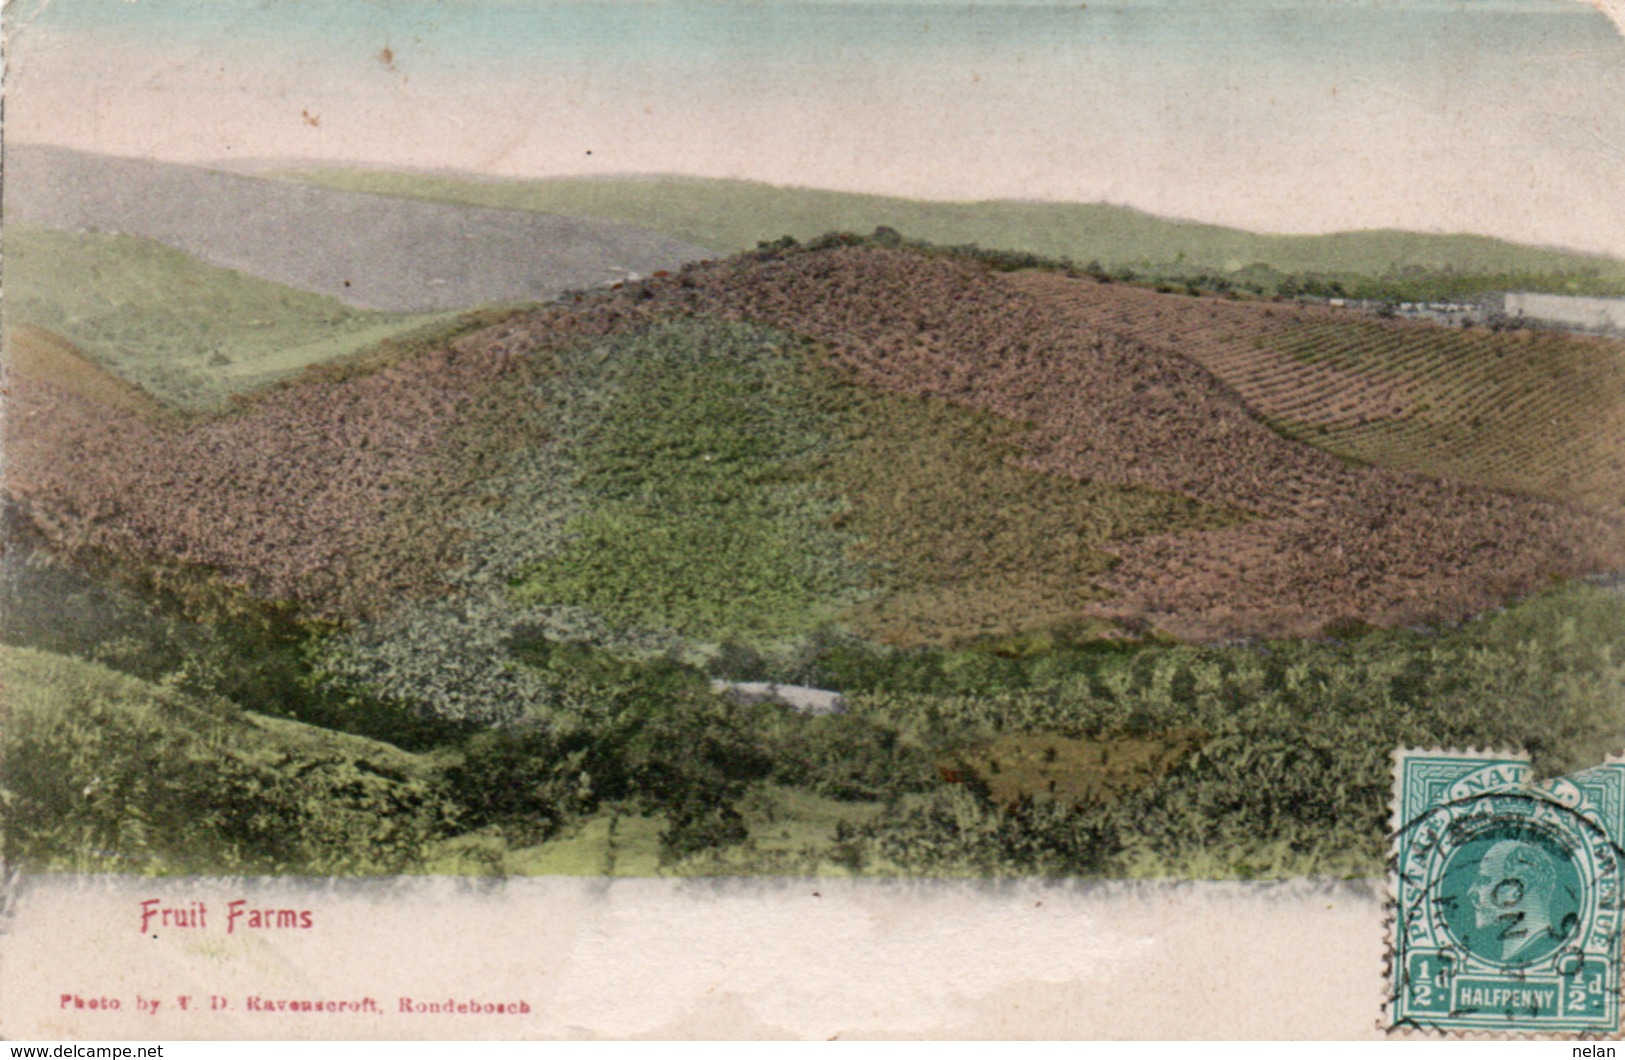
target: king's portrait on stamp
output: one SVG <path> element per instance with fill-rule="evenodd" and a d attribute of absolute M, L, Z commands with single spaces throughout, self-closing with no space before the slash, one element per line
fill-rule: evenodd
<path fill-rule="evenodd" d="M 1443 1031 L 1476 1029 L 1536 1033 L 1619 1031 L 1622 837 L 1625 832 L 1625 764 L 1607 764 L 1561 780 L 1536 781 L 1526 760 L 1508 756 L 1403 751 L 1396 755 L 1395 827 L 1391 880 L 1394 909 L 1391 942 L 1392 991 L 1389 1010 L 1392 1027 Z"/>

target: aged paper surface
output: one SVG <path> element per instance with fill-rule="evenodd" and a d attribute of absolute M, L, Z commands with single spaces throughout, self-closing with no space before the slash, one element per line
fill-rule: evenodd
<path fill-rule="evenodd" d="M 1072 885 L 817 881 L 586 881 L 554 877 L 479 888 L 445 880 L 326 887 L 46 881 L 30 885 L 8 945 L 4 987 L 9 1017 L 22 1037 L 218 1038 L 899 1037 L 1135 1038 L 1152 1028 L 1165 1037 L 1367 1037 L 1382 988 L 1380 898 L 1368 885 Z M 206 932 L 143 937 L 136 927 L 139 900 L 203 901 L 213 913 L 243 897 L 314 910 L 320 926 L 295 940 Z M 401 1010 L 445 1001 L 528 1007 L 529 1011 L 478 1016 Z M 276 1013 L 278 1002 L 356 1003 L 358 1011 Z M 61 994 L 123 1001 L 116 1012 L 62 1007 Z"/>
<path fill-rule="evenodd" d="M 1386 1034 L 1393 913 L 1386 903 L 1393 751 L 1418 746 L 1525 762 L 1542 783 L 1625 752 L 1625 195 L 1625 44 L 1618 5 L 1567 0 L 912 0 L 461 0 L 13 0 L 4 7 L 4 566 L 0 573 L 1 1033 L 10 1038 L 366 1038 L 765 1037 L 1361 1038 Z M 1515 827 L 1478 845 L 1459 931 L 1523 930 Z M 1555 969 L 1574 925 L 1543 924 Z M 1489 1034 L 1539 1031 L 1511 1009 Z M 1584 960 L 1620 961 L 1604 938 Z"/>

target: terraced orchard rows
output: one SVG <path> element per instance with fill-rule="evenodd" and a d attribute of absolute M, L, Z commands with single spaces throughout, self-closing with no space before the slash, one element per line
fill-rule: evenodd
<path fill-rule="evenodd" d="M 1015 280 L 1023 289 L 1074 314 L 1091 327 L 1192 358 L 1233 389 L 1243 401 L 1283 432 L 1355 460 L 1611 510 L 1625 509 L 1625 342 L 1546 331 L 1501 332 L 1441 327 L 1423 321 L 1367 319 L 1328 308 L 1170 296 L 1139 288 L 1032 272 Z"/>
<path fill-rule="evenodd" d="M 1411 381 L 1416 396 L 1409 415 L 1307 433 L 1316 443 L 1358 459 L 1483 482 L 1495 486 L 1615 510 L 1625 509 L 1625 343 L 1552 333 L 1510 335 L 1367 324 L 1355 326 L 1359 342 L 1312 327 L 1278 337 L 1279 349 L 1316 365 L 1364 362 L 1376 370 Z"/>
<path fill-rule="evenodd" d="M 1346 323 L 1348 316 L 1314 308 L 1167 295 L 1136 286 L 1072 278 L 1052 272 L 1028 272 L 1011 279 L 1022 290 L 1075 316 L 1083 327 L 1191 357 L 1233 389 L 1244 402 L 1268 419 L 1335 426 L 1352 425 L 1406 414 L 1412 406 L 1412 387 L 1404 380 L 1333 363 L 1297 361 L 1264 343 L 1307 323 L 1324 323 L 1334 330 Z"/>

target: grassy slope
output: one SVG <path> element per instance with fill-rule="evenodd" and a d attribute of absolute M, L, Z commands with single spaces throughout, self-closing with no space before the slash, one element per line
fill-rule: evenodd
<path fill-rule="evenodd" d="M 6 288 L 7 345 L 28 339 L 23 327 L 50 332 L 81 350 L 91 361 L 167 403 L 192 410 L 218 406 L 228 395 L 252 389 L 314 364 L 336 359 L 397 335 L 447 319 L 450 315 L 387 314 L 353 309 L 337 301 L 209 265 L 152 241 L 120 235 L 47 231 L 13 226 L 7 229 Z"/>
<path fill-rule="evenodd" d="M 1377 230 L 1310 236 L 1266 235 L 1212 225 L 1165 220 L 1133 209 L 1102 204 L 949 203 L 782 187 L 742 181 L 685 178 L 500 181 L 358 169 L 321 169 L 284 174 L 289 178 L 328 187 L 458 203 L 616 220 L 652 228 L 725 255 L 786 234 L 804 240 L 831 230 L 867 232 L 881 225 L 898 229 L 911 238 L 949 245 L 970 243 L 1084 262 L 1096 260 L 1110 268 L 1154 264 L 1230 271 L 1260 262 L 1285 273 L 1328 272 L 1379 275 L 1395 267 L 1418 266 L 1474 274 L 1551 275 L 1595 270 L 1607 284 L 1625 294 L 1625 261 L 1524 246 L 1486 237 Z"/>
<path fill-rule="evenodd" d="M 86 356 L 70 342 L 55 333 L 29 324 L 17 323 L 6 328 L 4 343 L 6 369 L 24 377 L 51 384 L 108 406 L 151 418 L 161 417 L 165 411 L 160 403 L 142 389 L 122 379 Z"/>
<path fill-rule="evenodd" d="M 191 695 L 69 656 L 0 645 L 0 671 L 6 692 L 2 710 L 7 818 L 5 856 L 37 869 L 110 870 L 152 873 L 247 871 L 385 872 L 414 863 L 440 824 L 444 810 L 430 788 L 428 760 L 381 743 L 289 721 L 248 714 L 223 700 Z"/>

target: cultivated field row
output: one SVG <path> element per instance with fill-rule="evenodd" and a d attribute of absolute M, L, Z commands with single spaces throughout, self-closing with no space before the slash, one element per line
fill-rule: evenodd
<path fill-rule="evenodd" d="M 1035 272 L 1016 276 L 1012 282 L 1041 298 L 1057 300 L 1099 330 L 1120 334 L 1137 342 L 1173 348 L 1193 359 L 1229 385 L 1248 404 L 1264 416 L 1329 426 L 1349 426 L 1405 414 L 1411 406 L 1411 385 L 1402 379 L 1337 363 L 1302 363 L 1260 343 L 1269 335 L 1293 330 L 1306 317 L 1312 319 L 1325 311 L 1167 295 L 1139 287 L 1074 280 L 1051 273 Z"/>
<path fill-rule="evenodd" d="M 1625 342 L 1550 332 L 1492 332 L 1486 329 L 1454 329 L 1418 321 L 1359 318 L 1334 309 L 1163 295 L 1143 289 L 1032 272 L 1014 281 L 1030 292 L 1055 300 L 1099 328 L 1191 358 L 1209 370 L 1258 413 L 1283 432 L 1360 461 L 1609 509 L 1625 508 Z"/>

